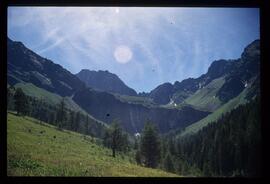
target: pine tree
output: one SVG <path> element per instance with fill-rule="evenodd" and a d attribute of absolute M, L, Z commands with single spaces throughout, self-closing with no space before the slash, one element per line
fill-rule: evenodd
<path fill-rule="evenodd" d="M 114 121 L 111 126 L 111 144 L 112 154 L 114 158 L 115 156 L 116 150 L 120 148 L 121 148 L 122 138 L 122 130 L 118 122 L 116 121 Z"/>
<path fill-rule="evenodd" d="M 138 142 L 137 137 L 135 137 L 134 148 L 136 151 L 139 147 L 139 146 Z"/>
<path fill-rule="evenodd" d="M 167 152 L 166 156 L 164 160 L 163 167 L 164 167 L 166 171 L 170 172 L 174 172 L 175 170 L 174 164 L 172 158 L 171 154 L 169 153 L 171 152 Z"/>
<path fill-rule="evenodd" d="M 74 124 L 74 131 L 78 131 L 79 130 L 79 126 L 81 121 L 81 113 L 78 111 L 77 110 Z"/>
<path fill-rule="evenodd" d="M 145 124 L 142 134 L 140 148 L 142 157 L 143 157 L 144 162 L 145 166 L 154 168 L 158 165 L 160 157 L 160 140 L 156 127 L 149 121 L 148 120 Z"/>
<path fill-rule="evenodd" d="M 89 120 L 88 115 L 86 115 L 85 128 L 84 126 L 85 131 L 85 135 L 88 135 L 89 133 Z"/>
<path fill-rule="evenodd" d="M 124 132 L 123 132 L 121 136 L 121 143 L 120 147 L 121 151 L 126 152 L 130 149 L 128 138 L 128 134 Z"/>
<path fill-rule="evenodd" d="M 66 118 L 66 112 L 65 101 L 63 97 L 62 99 L 58 106 L 57 117 L 57 124 L 60 129 L 63 128 Z"/>
<path fill-rule="evenodd" d="M 112 149 L 112 156 L 115 157 L 117 149 L 119 151 L 123 150 L 123 143 L 126 142 L 122 140 L 125 139 L 125 136 L 123 136 L 123 131 L 119 124 L 120 123 L 116 120 L 114 120 L 111 125 L 110 128 L 106 129 L 106 131 L 103 138 L 103 145 Z"/>
<path fill-rule="evenodd" d="M 140 150 L 137 150 L 135 154 L 135 159 L 137 164 L 141 165 L 141 163 L 142 163 Z"/>
<path fill-rule="evenodd" d="M 18 115 L 26 115 L 26 114 L 28 111 L 28 103 L 26 95 L 24 93 L 21 88 L 17 88 L 14 96 L 15 102 L 15 110 L 16 110 Z"/>

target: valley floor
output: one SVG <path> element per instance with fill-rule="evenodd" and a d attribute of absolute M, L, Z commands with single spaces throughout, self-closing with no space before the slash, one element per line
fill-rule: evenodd
<path fill-rule="evenodd" d="M 96 144 L 96 140 L 88 136 L 66 130 L 62 131 L 51 125 L 45 123 L 39 124 L 38 120 L 28 117 L 23 118 L 15 115 L 11 112 L 7 112 L 7 175 L 10 176 L 95 176 L 138 177 L 180 177 L 174 174 L 165 172 L 160 170 L 147 168 L 136 165 L 133 158 L 130 156 L 118 154 L 116 158 L 111 157 L 111 150 L 107 149 L 100 145 Z"/>

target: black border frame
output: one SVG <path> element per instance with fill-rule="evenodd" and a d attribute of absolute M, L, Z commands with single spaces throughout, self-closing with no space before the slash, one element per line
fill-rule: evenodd
<path fill-rule="evenodd" d="M 267 147 L 268 124 L 266 114 L 268 110 L 267 107 L 269 98 L 268 96 L 269 92 L 267 86 L 267 78 L 269 62 L 269 54 L 268 50 L 269 42 L 269 36 L 270 32 L 267 26 L 269 20 L 269 10 L 267 9 L 267 5 L 268 0 L 187 0 L 163 0 L 165 1 L 157 0 L 93 0 L 89 1 L 85 0 L 8 0 L 10 1 L 0 0 L 0 11 L 1 15 L 0 38 L 1 43 L 0 48 L 1 90 L 1 115 L 3 122 L 1 122 L 1 162 L 0 174 L 2 179 L 7 182 L 21 183 L 42 182 L 46 183 L 50 182 L 65 183 L 78 183 L 76 182 L 91 183 L 110 182 L 125 183 L 129 182 L 148 183 L 164 182 L 165 183 L 171 182 L 180 183 L 194 183 L 198 182 L 207 183 L 250 183 L 259 183 L 265 180 L 267 175 L 267 169 L 269 153 Z M 6 76 L 7 72 L 7 65 L 6 61 L 7 55 L 7 12 L 8 6 L 112 6 L 135 7 L 235 7 L 239 8 L 244 7 L 249 7 L 260 8 L 260 29 L 261 51 L 261 83 L 262 125 L 263 147 L 263 160 L 262 177 L 256 178 L 176 178 L 149 178 L 139 177 L 135 178 L 123 177 L 11 177 L 7 176 L 7 139 L 6 108 L 7 107 L 6 94 L 6 88 L 7 80 Z"/>

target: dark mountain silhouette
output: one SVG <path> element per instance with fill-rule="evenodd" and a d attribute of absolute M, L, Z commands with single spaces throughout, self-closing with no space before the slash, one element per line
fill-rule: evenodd
<path fill-rule="evenodd" d="M 107 71 L 92 71 L 85 69 L 84 69 L 75 75 L 82 81 L 85 82 L 86 85 L 92 88 L 104 91 L 116 93 L 124 95 L 136 96 L 137 95 L 136 91 L 132 89 L 125 85 L 125 84 L 118 76 Z"/>
<path fill-rule="evenodd" d="M 207 112 L 196 110 L 190 107 L 184 107 L 180 110 L 176 109 L 169 109 L 157 107 L 147 107 L 143 105 L 139 104 L 133 104 L 122 102 L 114 97 L 114 95 L 104 92 L 100 92 L 90 89 L 84 89 L 79 91 L 74 95 L 73 100 L 89 113 L 96 118 L 101 120 L 109 124 L 115 119 L 118 119 L 123 126 L 126 130 L 133 133 L 140 132 L 142 129 L 146 120 L 150 120 L 158 125 L 159 130 L 163 133 L 176 128 L 182 128 L 189 125 L 194 122 L 199 120 L 208 115 L 209 113 Z"/>
<path fill-rule="evenodd" d="M 70 96 L 77 90 L 85 87 L 85 84 L 82 82 L 74 75 L 60 65 L 56 64 L 51 61 L 40 56 L 24 46 L 21 42 L 15 42 L 9 39 L 8 38 L 7 57 L 7 71 L 8 71 L 7 75 L 7 79 L 9 84 L 13 85 L 19 82 L 27 82 L 32 83 L 38 87 L 45 89 L 51 92 L 56 93 L 62 96 Z"/>

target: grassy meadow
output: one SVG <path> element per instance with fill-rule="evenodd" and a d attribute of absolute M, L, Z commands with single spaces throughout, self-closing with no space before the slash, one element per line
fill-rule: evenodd
<path fill-rule="evenodd" d="M 11 112 L 7 112 L 7 172 L 8 176 L 92 176 L 99 177 L 103 176 L 114 177 L 138 177 L 179 177 L 177 175 L 159 170 L 142 167 L 136 164 L 132 153 L 126 154 L 118 154 L 114 159 L 111 155 L 111 150 L 99 144 L 97 144 L 98 140 L 94 138 L 70 131 L 64 130 L 60 131 L 55 127 L 32 118 L 28 117 L 23 117 L 17 116 Z"/>

